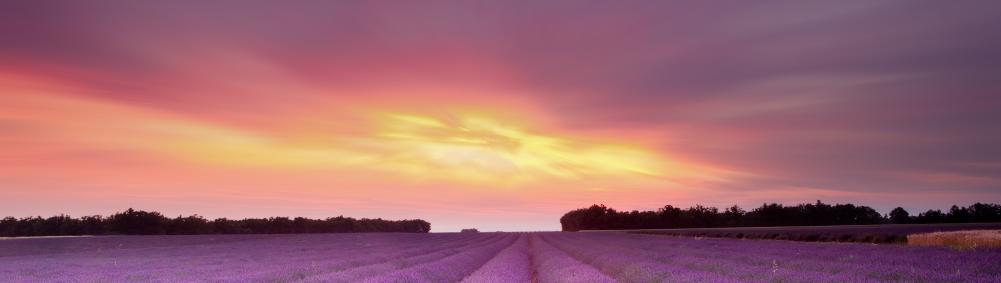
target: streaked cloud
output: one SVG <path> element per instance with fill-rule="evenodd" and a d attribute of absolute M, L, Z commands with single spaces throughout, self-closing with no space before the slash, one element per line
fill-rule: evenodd
<path fill-rule="evenodd" d="M 1001 120 L 999 20 L 1001 5 L 985 2 L 868 1 L 864 2 L 546 2 L 320 3 L 279 4 L 261 1 L 69 3 L 50 1 L 0 3 L 0 197 L 40 205 L 0 206 L 0 215 L 111 212 L 116 204 L 160 209 L 164 212 L 239 217 L 265 206 L 272 212 L 338 214 L 395 218 L 422 216 L 456 229 L 486 218 L 482 231 L 513 228 L 487 212 L 514 211 L 533 229 L 553 228 L 561 211 L 601 201 L 625 209 L 650 209 L 666 203 L 756 206 L 766 200 L 863 202 L 884 209 L 897 205 L 903 194 L 916 210 L 997 197 L 1001 136 L 995 121 Z"/>

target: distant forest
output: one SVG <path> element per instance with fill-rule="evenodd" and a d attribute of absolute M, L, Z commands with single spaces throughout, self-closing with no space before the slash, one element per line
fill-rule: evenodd
<path fill-rule="evenodd" d="M 886 215 L 882 215 L 870 207 L 850 204 L 825 204 L 818 200 L 815 204 L 801 204 L 793 206 L 786 206 L 779 204 L 766 204 L 747 212 L 736 205 L 722 210 L 717 208 L 698 205 L 687 209 L 683 209 L 668 205 L 655 211 L 620 211 L 600 205 L 574 210 L 567 213 L 560 219 L 563 231 L 637 229 L 697 228 L 770 226 L 799 226 L 932 223 L 1001 222 L 1001 205 L 977 203 L 966 207 L 952 206 L 948 212 L 937 210 L 929 210 L 914 216 L 899 206 Z"/>
<path fill-rule="evenodd" d="M 251 218 L 240 220 L 232 220 L 224 218 L 209 220 L 197 215 L 183 217 L 169 218 L 157 212 L 150 212 L 131 209 L 105 217 L 97 215 L 78 218 L 62 215 L 45 218 L 39 217 L 16 218 L 7 217 L 0 220 L 0 236 L 6 237 L 29 236 L 103 235 L 177 235 L 200 234 L 274 234 L 297 233 L 340 233 L 363 232 L 395 232 L 426 233 L 430 231 L 430 223 L 421 219 L 410 220 L 356 219 L 342 216 L 323 219 L 277 217 L 265 218 Z"/>

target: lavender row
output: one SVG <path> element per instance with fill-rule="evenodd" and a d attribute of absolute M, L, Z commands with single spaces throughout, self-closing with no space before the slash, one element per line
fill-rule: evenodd
<path fill-rule="evenodd" d="M 277 238 L 262 236 L 262 240 L 174 247 L 105 249 L 72 253 L 42 254 L 27 256 L 0 258 L 0 280 L 5 277 L 50 278 L 56 281 L 74 282 L 111 281 L 191 281 L 200 280 L 223 281 L 274 281 L 280 279 L 303 277 L 312 273 L 338 271 L 381 262 L 393 258 L 404 258 L 447 248 L 457 248 L 462 249 L 479 244 L 495 236 L 391 234 L 369 234 L 363 237 L 335 235 L 300 235 Z"/>
<path fill-rule="evenodd" d="M 518 237 L 518 235 L 508 234 L 503 240 L 479 247 L 471 248 L 435 261 L 430 261 L 406 268 L 396 270 L 390 273 L 365 279 L 363 282 L 371 283 L 384 282 L 457 282 L 468 276 L 497 255 L 500 250 L 510 246 Z"/>
<path fill-rule="evenodd" d="M 372 277 L 376 277 L 385 274 L 412 267 L 423 263 L 435 261 L 486 245 L 492 245 L 502 241 L 504 237 L 498 234 L 478 237 L 477 241 L 459 246 L 451 246 L 429 247 L 416 254 L 402 257 L 388 256 L 384 256 L 380 257 L 380 261 L 354 268 L 343 270 L 322 273 L 307 277 L 302 279 L 308 282 L 359 282 Z"/>
<path fill-rule="evenodd" d="M 462 281 L 466 283 L 496 283 L 519 282 L 530 282 L 532 277 L 532 269 L 528 245 L 528 234 L 520 234 L 517 240 L 511 245 L 500 252 L 492 259 Z"/>
<path fill-rule="evenodd" d="M 761 282 L 770 281 L 801 282 L 850 282 L 913 281 L 936 282 L 998 282 L 1001 278 L 1001 251 L 960 252 L 941 248 L 921 248 L 902 246 L 883 246 L 867 244 L 832 243 L 806 243 L 802 242 L 677 238 L 611 233 L 584 233 L 578 234 L 550 234 L 545 237 L 591 263 L 608 270 L 623 270 L 628 266 L 645 266 L 648 270 L 641 275 L 659 280 L 688 273 L 686 269 L 706 274 L 706 278 L 717 277 L 711 281 Z M 625 281 L 641 281 L 628 277 L 618 277 Z M 658 272 L 666 277 L 657 277 Z"/>
<path fill-rule="evenodd" d="M 557 282 L 617 282 L 617 281 L 591 266 L 583 263 L 577 260 L 558 249 L 552 246 L 539 235 L 531 235 L 529 242 L 530 252 L 537 281 L 542 283 Z"/>
<path fill-rule="evenodd" d="M 948 223 L 946 224 L 903 224 L 869 225 L 812 226 L 770 227 L 698 228 L 627 230 L 632 233 L 677 236 L 730 238 L 747 239 L 767 239 L 800 241 L 886 243 L 905 243 L 908 235 L 921 233 L 985 229 L 1001 229 L 1001 223 Z"/>
<path fill-rule="evenodd" d="M 1001 250 L 956 251 L 947 248 L 845 243 L 822 243 L 673 237 L 620 233 L 529 233 L 359 234 L 228 236 L 102 237 L 63 239 L 18 239 L 0 244 L 0 282 L 406 282 L 794 282 L 1001 282 Z"/>

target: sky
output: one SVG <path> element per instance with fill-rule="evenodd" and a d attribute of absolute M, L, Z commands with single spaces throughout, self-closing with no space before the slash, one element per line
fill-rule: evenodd
<path fill-rule="evenodd" d="M 475 227 L 482 231 L 559 230 L 559 216 L 570 210 L 600 203 L 622 210 L 694 205 L 758 207 L 763 203 L 846 202 L 872 206 L 884 214 L 897 205 L 915 212 L 977 202 L 1001 202 L 1001 5 L 995 1 L 215 1 L 113 1 L 83 2 L 42 0 L 0 2 L 0 216 L 106 215 L 129 208 L 159 211 L 169 216 L 197 214 L 209 217 L 330 216 L 428 220 L 436 233 Z"/>

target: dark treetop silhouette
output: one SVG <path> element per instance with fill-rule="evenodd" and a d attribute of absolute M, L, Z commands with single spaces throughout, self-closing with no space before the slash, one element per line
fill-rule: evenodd
<path fill-rule="evenodd" d="M 278 217 L 264 218 L 251 218 L 240 220 L 232 220 L 224 218 L 209 220 L 197 215 L 173 218 L 168 218 L 157 212 L 148 212 L 130 209 L 123 212 L 114 214 L 108 217 L 96 216 L 85 216 L 78 219 L 63 215 L 46 218 L 38 217 L 17 218 L 7 217 L 0 220 L 0 236 L 12 237 L 19 236 L 103 235 L 116 234 L 132 235 L 193 234 L 268 234 L 291 233 L 339 233 L 362 232 L 397 232 L 426 233 L 430 231 L 430 223 L 421 219 L 409 220 L 358 219 L 342 216 L 320 219 Z"/>
<path fill-rule="evenodd" d="M 950 210 L 944 213 L 939 210 L 929 210 L 912 217 L 900 206 L 892 211 L 889 216 L 883 216 L 870 207 L 851 204 L 826 204 L 818 201 L 814 204 L 801 204 L 793 206 L 786 206 L 779 204 L 764 204 L 760 207 L 747 212 L 737 206 L 732 206 L 721 211 L 717 208 L 698 205 L 687 209 L 682 209 L 669 205 L 654 211 L 620 211 L 600 205 L 574 210 L 567 213 L 560 219 L 562 231 L 636 229 L 697 228 L 728 227 L 777 226 L 857 225 L 873 224 L 938 223 L 1001 222 L 1001 205 L 976 203 L 967 207 L 952 206 Z"/>

